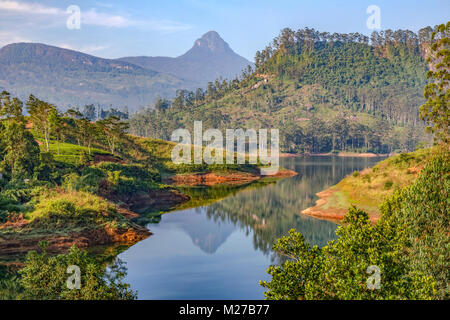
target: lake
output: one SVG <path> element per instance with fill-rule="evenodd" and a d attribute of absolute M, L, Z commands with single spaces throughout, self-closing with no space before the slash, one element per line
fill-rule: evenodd
<path fill-rule="evenodd" d="M 270 280 L 266 271 L 270 264 L 279 263 L 280 259 L 271 249 L 273 242 L 293 228 L 302 233 L 310 244 L 322 246 L 335 237 L 336 224 L 306 216 L 299 213 L 304 209 L 314 205 L 317 198 L 315 194 L 335 184 L 350 173 L 375 165 L 382 158 L 367 158 L 323 156 L 281 158 L 281 166 L 299 172 L 298 176 L 271 183 L 258 183 L 243 187 L 191 188 L 191 197 L 210 200 L 198 207 L 182 209 L 163 214 L 157 223 L 152 223 L 147 225 L 153 235 L 131 247 L 118 256 L 126 265 L 129 273 L 124 282 L 130 283 L 133 290 L 137 290 L 139 299 L 264 299 L 264 290 L 259 284 L 259 280 Z"/>

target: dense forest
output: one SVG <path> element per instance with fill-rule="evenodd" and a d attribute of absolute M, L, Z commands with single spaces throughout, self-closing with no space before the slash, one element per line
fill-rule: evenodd
<path fill-rule="evenodd" d="M 194 91 L 178 90 L 175 98 L 169 101 L 160 97 L 154 104 L 132 116 L 130 120 L 130 132 L 137 135 L 168 139 L 172 131 L 179 127 L 191 128 L 194 120 L 202 120 L 211 128 L 280 128 L 282 135 L 282 149 L 287 152 L 316 153 L 343 151 L 388 153 L 394 151 L 412 151 L 419 142 L 430 141 L 422 132 L 423 125 L 418 116 L 418 107 L 424 103 L 423 90 L 426 83 L 427 64 L 425 60 L 429 50 L 432 28 L 427 26 L 416 33 L 406 30 L 374 32 L 370 38 L 360 34 L 331 34 L 306 28 L 296 31 L 286 28 L 270 45 L 255 56 L 255 71 L 250 67 L 244 70 L 240 78 L 229 81 L 220 79 L 209 83 L 206 90 L 198 89 Z"/>

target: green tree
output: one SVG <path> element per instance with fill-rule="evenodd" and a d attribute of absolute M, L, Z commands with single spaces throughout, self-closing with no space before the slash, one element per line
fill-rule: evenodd
<path fill-rule="evenodd" d="M 79 111 L 72 109 L 70 109 L 66 111 L 65 116 L 67 117 L 68 127 L 67 125 L 68 130 L 73 137 L 74 137 L 80 147 L 81 144 L 82 138 L 81 122 L 81 119 L 83 119 L 83 115 Z"/>
<path fill-rule="evenodd" d="M 78 120 L 78 127 L 80 132 L 79 133 L 84 146 L 88 147 L 88 153 L 90 156 L 91 152 L 91 147 L 93 142 L 94 142 L 98 135 L 98 130 L 97 126 L 93 123 L 92 123 L 87 119 L 83 118 L 83 119 Z"/>
<path fill-rule="evenodd" d="M 50 120 L 50 115 L 56 111 L 56 107 L 44 101 L 38 99 L 31 94 L 26 104 L 30 115 L 31 120 L 33 124 L 33 129 L 38 133 L 44 138 L 45 142 L 46 151 L 49 152 L 50 150 L 49 145 L 50 137 L 52 130 L 52 124 Z"/>
<path fill-rule="evenodd" d="M 115 154 L 116 150 L 128 127 L 128 123 L 121 121 L 117 116 L 112 116 L 108 118 L 97 122 L 99 126 L 101 133 L 104 138 L 111 153 Z"/>
<path fill-rule="evenodd" d="M 57 153 L 59 156 L 60 152 L 60 141 L 61 141 L 64 130 L 64 123 L 56 108 L 50 110 L 48 116 L 48 120 L 50 124 L 50 129 L 54 136 L 56 140 L 57 148 Z"/>
<path fill-rule="evenodd" d="M 450 86 L 450 41 L 449 37 L 450 29 L 450 21 L 446 24 L 442 24 L 438 26 L 436 31 L 432 33 L 432 40 L 436 40 L 431 46 L 431 53 L 427 61 L 432 65 L 431 69 L 427 72 L 427 77 L 431 82 L 425 87 L 424 94 L 427 101 L 420 109 L 420 117 L 431 125 L 426 128 L 435 134 L 436 139 L 445 142 L 449 142 L 450 112 L 449 108 L 450 94 L 449 88 Z"/>
<path fill-rule="evenodd" d="M 0 131 L 0 141 L 4 148 L 1 166 L 4 172 L 8 174 L 11 179 L 25 177 L 31 177 L 35 168 L 39 162 L 40 149 L 32 134 L 27 130 L 26 130 L 24 122 L 13 120 L 9 120 L 4 125 L 3 130 Z"/>
<path fill-rule="evenodd" d="M 309 246 L 302 235 L 294 230 L 289 231 L 289 236 L 281 237 L 274 246 L 274 250 L 280 254 L 286 256 L 289 260 L 280 266 L 270 266 L 268 272 L 273 278 L 269 281 L 263 281 L 259 283 L 268 290 L 265 294 L 266 298 L 278 300 L 291 299 L 389 299 L 430 299 L 434 297 L 435 291 L 433 277 L 411 270 L 403 250 L 407 241 L 407 237 L 401 225 L 396 224 L 388 217 L 383 218 L 375 225 L 371 224 L 366 213 L 353 207 L 349 211 L 341 226 L 337 230 L 338 239 L 330 242 L 323 248 Z M 377 268 L 380 272 L 380 288 L 370 287 L 368 283 L 371 279 L 370 268 Z"/>
<path fill-rule="evenodd" d="M 435 156 L 421 172 L 413 185 L 396 194 L 383 204 L 382 210 L 386 215 L 390 215 L 398 224 L 403 226 L 408 237 L 406 250 L 407 258 L 411 267 L 419 272 L 433 276 L 436 282 L 437 298 L 442 299 L 448 299 L 450 295 L 449 281 L 450 277 L 449 263 L 450 259 L 450 238 L 448 234 L 450 223 L 448 211 L 449 205 L 450 183 L 450 155 L 445 146 L 439 148 Z"/>
<path fill-rule="evenodd" d="M 47 152 L 40 153 L 40 157 L 38 165 L 34 168 L 34 177 L 36 180 L 57 182 L 60 175 L 59 171 L 55 170 L 55 161 L 51 152 Z"/>
<path fill-rule="evenodd" d="M 121 261 L 117 260 L 108 267 L 105 263 L 101 263 L 83 251 L 73 246 L 67 254 L 62 254 L 55 256 L 50 256 L 46 251 L 46 244 L 42 244 L 43 252 L 39 253 L 32 251 L 27 254 L 24 268 L 20 270 L 23 291 L 22 298 L 28 299 L 49 300 L 131 300 L 136 298 L 136 293 L 129 289 L 129 285 L 122 281 L 126 274 L 126 269 Z M 80 268 L 81 281 L 80 285 L 80 289 L 70 289 L 67 285 L 67 281 L 70 275 L 67 271 L 68 266 L 76 266 Z"/>
<path fill-rule="evenodd" d="M 23 103 L 17 98 L 15 98 L 11 99 L 10 95 L 8 92 L 4 91 L 0 94 L 0 116 L 6 119 L 10 119 L 13 118 L 17 120 L 18 121 L 24 121 L 24 118 L 22 114 L 23 107 Z"/>

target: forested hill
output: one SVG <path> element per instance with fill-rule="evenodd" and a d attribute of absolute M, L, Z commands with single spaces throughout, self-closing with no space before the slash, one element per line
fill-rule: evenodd
<path fill-rule="evenodd" d="M 140 112 L 131 122 L 132 133 L 169 139 L 172 129 L 182 126 L 190 128 L 194 120 L 204 120 L 204 127 L 232 128 L 269 127 L 280 128 L 283 150 L 291 152 L 327 152 L 341 150 L 361 152 L 366 151 L 379 152 L 404 151 L 414 149 L 417 143 L 422 140 L 422 125 L 418 117 L 418 107 L 424 103 L 423 88 L 426 83 L 427 64 L 425 60 L 433 28 L 427 27 L 416 33 L 406 30 L 374 32 L 370 38 L 357 33 L 347 34 L 331 34 L 306 28 L 296 31 L 285 29 L 262 52 L 257 52 L 255 58 L 256 70 L 249 70 L 242 81 L 218 82 L 210 85 L 207 90 L 179 91 L 176 98 L 169 104 L 159 102 L 156 108 Z"/>
<path fill-rule="evenodd" d="M 32 93 L 38 97 L 65 108 L 79 106 L 86 104 L 99 103 L 104 106 L 114 105 L 127 106 L 131 109 L 155 100 L 158 95 L 172 96 L 177 88 L 194 88 L 198 85 L 169 75 L 149 70 L 126 62 L 96 57 L 76 51 L 37 43 L 14 43 L 0 48 L 0 88 L 10 92 L 24 100 Z"/>

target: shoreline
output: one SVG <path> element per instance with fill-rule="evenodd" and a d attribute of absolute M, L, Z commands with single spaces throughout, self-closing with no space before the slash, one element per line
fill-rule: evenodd
<path fill-rule="evenodd" d="M 280 158 L 292 158 L 308 156 L 328 156 L 347 157 L 370 158 L 381 157 L 387 157 L 392 155 L 394 154 L 386 154 L 364 153 L 360 153 L 344 152 L 343 152 L 336 153 L 308 153 L 302 154 L 286 153 L 282 153 L 280 154 Z"/>
<path fill-rule="evenodd" d="M 245 172 L 215 173 L 214 172 L 208 173 L 201 173 L 179 174 L 168 177 L 163 179 L 163 182 L 175 186 L 214 186 L 220 184 L 237 185 L 250 183 L 267 177 L 270 178 L 285 178 L 298 175 L 298 173 L 294 171 L 285 169 L 280 169 L 275 175 L 263 175 Z"/>
<path fill-rule="evenodd" d="M 407 155 L 397 155 L 384 160 L 378 163 L 372 168 L 367 168 L 361 171 L 356 171 L 348 175 L 342 179 L 336 184 L 316 194 L 318 198 L 313 206 L 301 211 L 302 214 L 326 220 L 342 220 L 347 213 L 351 205 L 355 205 L 360 209 L 366 212 L 369 216 L 370 221 L 375 222 L 380 218 L 380 206 L 387 198 L 391 196 L 396 189 L 400 189 L 411 184 L 417 177 L 424 165 L 425 159 L 429 158 L 430 151 L 418 150 Z"/>
<path fill-rule="evenodd" d="M 73 244 L 81 248 L 87 248 L 100 245 L 120 245 L 131 246 L 151 236 L 152 232 L 145 227 L 132 222 L 147 210 L 153 208 L 163 211 L 169 211 L 189 201 L 190 197 L 176 188 L 177 185 L 194 186 L 203 185 L 208 187 L 220 184 L 242 185 L 262 179 L 266 177 L 280 178 L 292 177 L 299 173 L 281 168 L 277 174 L 270 176 L 264 176 L 242 172 L 225 173 L 221 175 L 214 173 L 196 173 L 184 175 L 176 175 L 162 180 L 168 183 L 168 179 L 173 182 L 172 186 L 161 189 L 123 197 L 119 196 L 108 199 L 115 204 L 118 212 L 132 223 L 128 228 L 121 228 L 115 229 L 103 224 L 85 227 L 80 230 L 42 230 L 34 228 L 21 215 L 13 221 L 8 221 L 0 225 L 0 230 L 9 230 L 7 234 L 0 234 L 0 257 L 17 256 L 25 255 L 28 251 L 39 250 L 39 243 L 46 240 L 49 244 L 47 252 L 58 253 L 68 250 Z"/>
<path fill-rule="evenodd" d="M 316 218 L 321 220 L 325 220 L 333 222 L 339 224 L 343 220 L 347 213 L 350 206 L 342 207 L 333 206 L 329 203 L 333 202 L 330 199 L 334 197 L 339 190 L 333 190 L 334 186 L 315 194 L 319 197 L 316 201 L 314 206 L 305 209 L 301 211 L 301 215 L 302 214 Z M 379 214 L 373 213 L 368 213 L 370 221 L 375 224 L 379 218 Z"/>

